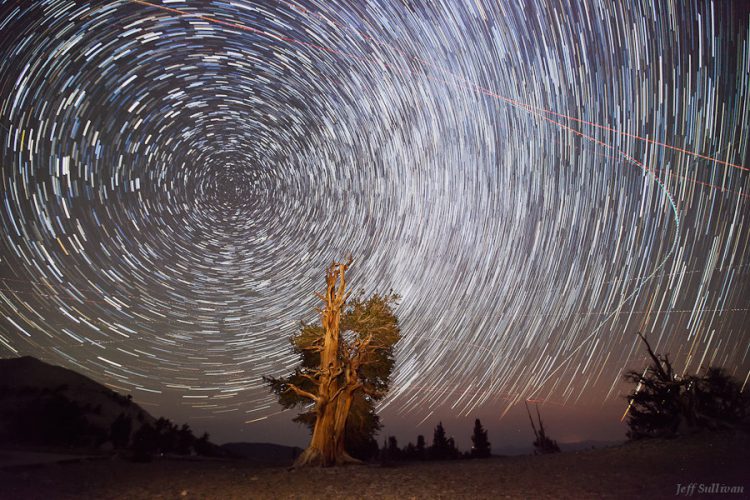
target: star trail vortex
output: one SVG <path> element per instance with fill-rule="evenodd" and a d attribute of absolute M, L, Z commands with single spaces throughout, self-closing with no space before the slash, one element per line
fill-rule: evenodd
<path fill-rule="evenodd" d="M 202 1 L 184 0 L 50 1 L 0 1 L 0 249 L 0 356 L 32 355 L 67 366 L 148 402 L 170 395 L 209 417 L 235 411 L 251 422 L 279 412 L 260 376 L 285 374 L 297 363 L 288 340 L 301 320 L 313 321 L 325 265 L 350 253 L 356 258 L 348 282 L 368 293 L 393 290 L 403 296 L 397 311 L 403 331 L 391 393 L 383 405 L 419 421 L 443 406 L 461 416 L 486 407 L 501 412 L 527 397 L 562 404 L 611 400 L 623 396 L 622 370 L 645 364 L 635 331 L 641 331 L 685 373 L 720 364 L 746 384 L 750 370 L 750 160 L 750 31 L 747 12 L 730 2 L 496 1 Z"/>

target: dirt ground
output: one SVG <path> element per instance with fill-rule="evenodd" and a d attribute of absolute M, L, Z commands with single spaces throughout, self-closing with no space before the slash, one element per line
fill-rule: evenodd
<path fill-rule="evenodd" d="M 546 456 L 497 457 L 492 459 L 449 462 L 399 463 L 392 466 L 356 466 L 339 469 L 288 470 L 284 468 L 263 468 L 239 461 L 188 461 L 164 460 L 146 464 L 138 464 L 111 458 L 0 469 L 0 499 L 112 498 L 125 499 L 158 498 L 166 499 L 333 498 L 565 498 L 572 499 L 603 498 L 750 498 L 750 438 L 745 434 L 723 433 L 671 440 L 630 443 L 616 447 Z M 733 488 L 734 493 L 699 494 L 711 489 Z"/>

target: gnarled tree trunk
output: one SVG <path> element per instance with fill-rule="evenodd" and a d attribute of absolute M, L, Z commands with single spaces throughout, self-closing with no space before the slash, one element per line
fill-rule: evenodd
<path fill-rule="evenodd" d="M 330 466 L 336 464 L 336 449 L 334 438 L 335 404 L 326 404 L 318 408 L 316 421 L 311 440 L 307 448 L 297 459 L 294 464 L 294 467 L 310 466 Z"/>
<path fill-rule="evenodd" d="M 345 436 L 346 424 L 352 404 L 355 391 L 357 390 L 349 387 L 340 393 L 337 403 L 334 424 L 334 436 L 337 464 L 358 463 L 362 462 L 349 455 L 345 448 Z"/>
<path fill-rule="evenodd" d="M 338 450 L 335 437 L 335 427 L 338 402 L 341 391 L 339 387 L 338 378 L 342 372 L 341 361 L 339 356 L 340 326 L 341 310 L 349 296 L 346 291 L 345 272 L 349 264 L 332 264 L 326 272 L 327 289 L 325 295 L 319 294 L 325 305 L 321 312 L 321 322 L 325 332 L 323 344 L 320 353 L 320 376 L 318 380 L 318 394 L 314 396 L 316 419 L 310 444 L 295 462 L 294 467 L 309 466 L 331 466 L 346 461 Z"/>
<path fill-rule="evenodd" d="M 389 306 L 397 296 L 374 297 L 365 303 L 359 299 L 354 307 L 357 311 L 344 310 L 349 294 L 346 290 L 345 273 L 351 261 L 345 264 L 333 263 L 326 271 L 326 292 L 317 294 L 324 304 L 320 311 L 321 327 L 302 331 L 295 344 L 299 349 L 309 351 L 320 355 L 308 357 L 304 370 L 298 370 L 285 380 L 270 379 L 271 383 L 283 388 L 282 392 L 293 391 L 299 399 L 313 400 L 314 426 L 310 444 L 295 462 L 294 467 L 311 466 L 329 466 L 362 463 L 349 455 L 345 449 L 347 420 L 360 390 L 376 400 L 383 398 L 382 387 L 387 385 L 387 379 L 374 378 L 368 383 L 360 372 L 362 367 L 375 363 L 381 363 L 390 370 L 391 365 L 390 350 L 399 337 L 398 324 Z M 342 313 L 348 315 L 344 326 L 352 335 L 341 339 L 341 323 Z"/>

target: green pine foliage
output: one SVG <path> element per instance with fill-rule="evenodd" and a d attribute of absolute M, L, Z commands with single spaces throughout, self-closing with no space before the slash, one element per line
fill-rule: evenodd
<path fill-rule="evenodd" d="M 375 406 L 388 392 L 391 373 L 395 364 L 394 347 L 400 338 L 401 332 L 394 312 L 399 296 L 394 293 L 365 296 L 362 291 L 348 300 L 341 316 L 340 328 L 342 340 L 341 355 L 343 359 L 357 356 L 356 345 L 372 336 L 372 340 L 364 362 L 359 369 L 359 376 L 364 388 L 355 393 L 349 415 L 346 421 L 345 448 L 353 457 L 363 460 L 376 459 L 379 450 L 375 436 L 382 427 L 379 416 L 375 413 Z M 284 408 L 308 407 L 310 401 L 287 389 L 290 383 L 305 391 L 314 393 L 317 389 L 310 377 L 320 366 L 320 355 L 316 347 L 321 346 L 325 334 L 323 326 L 301 322 L 297 333 L 291 339 L 293 351 L 299 356 L 300 364 L 292 375 L 278 378 L 268 376 L 263 378 Z M 316 417 L 314 411 L 306 410 L 295 416 L 294 421 L 313 429 Z"/>

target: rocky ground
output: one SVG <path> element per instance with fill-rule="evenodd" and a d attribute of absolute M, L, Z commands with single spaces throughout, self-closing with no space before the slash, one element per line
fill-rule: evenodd
<path fill-rule="evenodd" d="M 696 498 L 750 498 L 750 438 L 745 434 L 725 432 L 664 441 L 646 441 L 602 449 L 545 456 L 497 457 L 493 459 L 434 463 L 401 463 L 390 466 L 356 466 L 340 469 L 322 469 L 289 471 L 283 468 L 263 467 L 239 461 L 199 461 L 159 460 L 146 465 L 109 458 L 90 459 L 32 466 L 12 466 L 0 468 L 0 498 L 16 499 L 83 498 L 101 499 L 182 498 L 236 499 L 257 498 L 546 498 L 671 498 L 685 496 Z M 706 494 L 712 488 L 718 493 Z"/>

